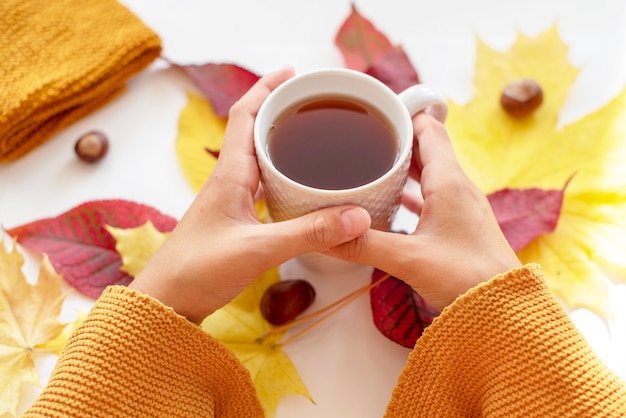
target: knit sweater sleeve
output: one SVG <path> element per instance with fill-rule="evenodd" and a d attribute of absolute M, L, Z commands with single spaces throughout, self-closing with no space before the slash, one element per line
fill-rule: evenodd
<path fill-rule="evenodd" d="M 72 336 L 58 362 L 45 389 L 24 417 L 28 418 L 115 417 L 248 417 L 262 417 L 264 414 L 249 373 L 230 351 L 199 328 L 156 300 L 128 288 L 117 286 L 108 288 L 94 306 L 82 325 Z"/>
<path fill-rule="evenodd" d="M 623 382 L 600 361 L 547 288 L 542 271 L 538 265 L 529 265 L 497 277 L 471 290 L 445 309 L 417 342 L 400 377 L 387 410 L 386 417 L 464 417 L 473 416 L 496 417 L 626 417 L 626 390 Z"/>

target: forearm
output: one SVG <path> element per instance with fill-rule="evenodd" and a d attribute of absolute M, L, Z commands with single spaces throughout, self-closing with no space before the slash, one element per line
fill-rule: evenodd
<path fill-rule="evenodd" d="M 157 416 L 262 416 L 263 412 L 248 373 L 232 353 L 199 328 L 157 301 L 138 292 L 121 287 L 112 287 L 100 298 L 81 326 L 73 335 L 58 362 L 46 388 L 24 417 L 109 417 L 113 416 L 134 417 Z"/>
<path fill-rule="evenodd" d="M 569 319 L 566 313 L 548 290 L 540 267 L 531 265 L 509 272 L 471 290 L 446 309 L 418 341 L 400 378 L 388 410 L 388 416 L 492 416 L 521 417 L 537 416 L 546 417 L 621 417 L 626 415 L 626 392 L 623 382 L 601 362 Z"/>

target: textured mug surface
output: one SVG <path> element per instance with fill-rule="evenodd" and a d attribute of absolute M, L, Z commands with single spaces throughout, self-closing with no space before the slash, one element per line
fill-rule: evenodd
<path fill-rule="evenodd" d="M 298 217 L 324 207 L 346 204 L 355 204 L 363 207 L 370 213 L 373 229 L 390 230 L 393 219 L 399 207 L 403 189 L 406 183 L 411 159 L 413 140 L 412 115 L 431 107 L 440 119 L 445 118 L 446 102 L 442 95 L 425 85 L 416 85 L 398 95 L 378 80 L 361 72 L 345 69 L 325 69 L 311 72 L 294 77 L 282 84 L 271 93 L 262 105 L 257 115 L 254 130 L 254 141 L 267 205 L 272 221 L 276 222 Z M 398 143 L 398 156 L 392 168 L 376 180 L 355 188 L 339 190 L 317 189 L 297 183 L 275 168 L 267 152 L 267 137 L 275 121 L 286 109 L 307 98 L 325 95 L 339 95 L 353 98 L 373 106 L 387 118 L 394 129 Z M 348 269 L 353 265 L 315 252 L 298 257 L 301 262 L 316 270 L 337 271 Z"/>

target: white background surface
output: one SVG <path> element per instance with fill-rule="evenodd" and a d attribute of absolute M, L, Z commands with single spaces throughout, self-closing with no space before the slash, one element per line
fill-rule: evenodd
<path fill-rule="evenodd" d="M 186 102 L 186 91 L 194 89 L 186 78 L 158 62 L 131 83 L 129 91 L 103 109 L 59 133 L 53 139 L 16 163 L 0 166 L 0 225 L 6 228 L 57 215 L 86 201 L 108 198 L 121 198 L 151 205 L 166 214 L 179 218 L 194 197 L 178 166 L 174 148 L 179 113 Z M 453 101 L 461 103 L 471 100 L 476 35 L 496 49 L 506 49 L 513 44 L 518 30 L 527 35 L 537 35 L 557 23 L 562 40 L 570 46 L 570 62 L 582 70 L 560 118 L 566 124 L 605 104 L 624 87 L 626 79 L 626 2 L 619 0 L 568 1 L 426 0 L 356 0 L 358 11 L 372 22 L 395 43 L 401 43 L 417 68 L 422 80 L 439 88 Z M 261 75 L 289 63 L 299 72 L 326 67 L 344 65 L 333 39 L 350 10 L 351 1 L 237 0 L 222 1 L 198 0 L 122 0 L 162 37 L 165 57 L 178 63 L 235 62 Z M 364 297 L 286 349 L 318 405 L 313 405 L 300 396 L 286 396 L 279 405 L 277 417 L 381 417 L 395 382 L 409 351 L 383 338 L 372 324 L 368 298 Z M 626 285 L 609 283 L 614 321 L 607 324 L 589 311 L 577 310 L 570 315 L 602 359 L 625 379 L 626 373 Z M 319 296 L 315 307 L 322 306 L 369 281 L 369 268 L 351 276 L 317 277 L 290 262 L 283 268 L 283 277 L 306 276 L 316 287 Z M 112 144 L 107 158 L 94 166 L 80 163 L 73 154 L 74 141 L 91 128 L 105 130 Z M 63 313 L 64 319 L 73 320 L 77 309 L 87 310 L 92 302 L 74 293 L 69 298 Z M 38 363 L 44 384 L 56 358 L 40 357 Z M 40 258 L 28 256 L 25 272 L 30 279 L 36 279 Z M 39 390 L 26 387 L 21 409 L 31 402 Z M 398 223 L 411 226 L 416 219 L 402 211 Z M 11 242 L 4 234 L 5 246 Z"/>

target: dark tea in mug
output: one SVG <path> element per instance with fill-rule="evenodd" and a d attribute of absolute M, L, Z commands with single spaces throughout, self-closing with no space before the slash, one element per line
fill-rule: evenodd
<path fill-rule="evenodd" d="M 392 168 L 398 156 L 399 148 L 395 131 L 391 124 L 377 109 L 359 100 L 342 96 L 324 96 L 308 99 L 296 104 L 285 110 L 274 122 L 268 134 L 267 145 L 267 152 L 271 161 L 278 170 L 296 182 L 315 188 L 333 190 L 354 188 L 372 182 L 383 175 Z"/>

